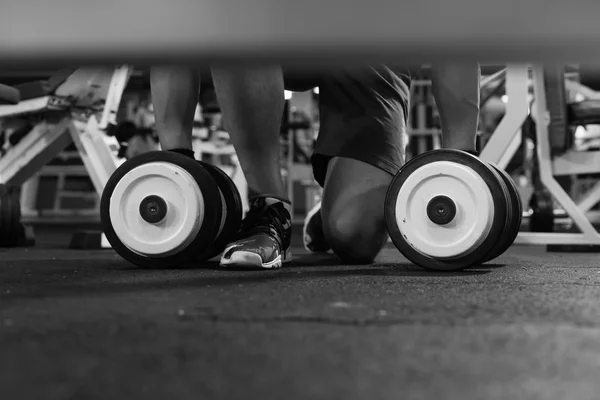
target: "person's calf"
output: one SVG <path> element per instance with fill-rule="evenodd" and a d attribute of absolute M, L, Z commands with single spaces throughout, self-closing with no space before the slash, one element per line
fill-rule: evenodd
<path fill-rule="evenodd" d="M 154 110 L 156 128 L 162 150 L 192 150 L 192 134 L 194 114 L 198 103 L 198 97 L 200 82 L 198 73 L 193 68 L 168 66 L 166 67 L 153 67 L 150 73 L 152 101 Z"/>
<path fill-rule="evenodd" d="M 226 128 L 234 146 L 247 182 L 252 191 L 262 196 L 269 196 L 283 197 L 287 195 L 281 175 L 280 166 L 280 147 L 279 136 L 284 105 L 284 88 L 281 68 L 277 66 L 247 66 L 237 67 L 220 65 L 211 69 L 218 100 L 222 110 Z"/>

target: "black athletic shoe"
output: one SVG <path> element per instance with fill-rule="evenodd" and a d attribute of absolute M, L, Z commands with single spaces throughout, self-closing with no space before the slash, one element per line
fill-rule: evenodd
<path fill-rule="evenodd" d="M 280 268 L 283 264 L 291 261 L 291 249 L 290 251 L 292 221 L 288 203 L 281 200 L 269 197 L 257 197 L 251 201 L 250 210 L 242 222 L 236 240 L 227 246 L 223 253 L 220 263 L 221 267 L 227 267 L 249 269 L 273 269 Z"/>

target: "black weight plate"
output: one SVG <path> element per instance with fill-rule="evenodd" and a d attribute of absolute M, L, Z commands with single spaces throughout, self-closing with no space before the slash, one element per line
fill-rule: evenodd
<path fill-rule="evenodd" d="M 8 242 L 10 246 L 17 246 L 23 233 L 21 227 L 21 221 L 20 198 L 20 191 L 17 187 L 13 187 L 10 193 L 10 202 L 11 208 L 10 213 L 11 217 L 11 222 L 9 226 L 9 235 Z"/>
<path fill-rule="evenodd" d="M 488 163 L 494 172 L 503 189 L 504 197 L 500 202 L 505 205 L 506 209 L 505 225 L 501 235 L 495 238 L 489 237 L 496 243 L 490 252 L 485 256 L 485 262 L 489 261 L 497 257 L 504 252 L 509 245 L 507 246 L 508 239 L 507 232 L 513 218 L 513 209 L 510 192 L 506 183 L 499 170 L 495 165 Z"/>
<path fill-rule="evenodd" d="M 554 232 L 554 203 L 551 194 L 544 188 L 533 193 L 530 199 L 530 206 L 532 213 L 529 220 L 529 227 L 532 232 Z"/>
<path fill-rule="evenodd" d="M 7 247 L 14 247 L 20 245 L 24 237 L 24 231 L 21 223 L 20 196 L 20 189 L 13 187 L 5 187 L 4 195 L 0 196 L 0 246 Z"/>
<path fill-rule="evenodd" d="M 3 230 L 4 234 L 2 245 L 8 247 L 13 246 L 14 240 L 13 236 L 14 234 L 14 227 L 15 223 L 18 223 L 17 218 L 15 205 L 15 201 L 14 192 L 13 188 L 9 188 L 8 193 L 4 196 L 2 209 L 3 215 L 3 220 L 5 225 Z"/>
<path fill-rule="evenodd" d="M 483 162 L 495 176 L 495 181 L 486 181 L 489 188 L 491 183 L 500 187 L 502 192 L 502 195 L 498 197 L 494 196 L 494 221 L 497 217 L 496 214 L 501 213 L 504 217 L 502 231 L 496 236 L 491 230 L 483 243 L 473 252 L 482 256 L 481 260 L 473 265 L 482 264 L 490 260 L 490 255 L 498 252 L 501 247 L 504 243 L 506 230 L 509 225 L 512 218 L 512 208 L 510 205 L 510 195 L 509 190 L 501 176 L 489 163 Z M 488 252 L 484 252 L 486 242 L 492 242 L 492 248 Z"/>
<path fill-rule="evenodd" d="M 174 152 L 162 151 L 152 151 L 132 158 L 121 165 L 108 180 L 102 195 L 100 205 L 101 220 L 105 236 L 115 251 L 126 260 L 141 267 L 151 268 L 174 267 L 179 266 L 193 260 L 198 253 L 203 251 L 212 244 L 217 234 L 220 225 L 222 209 L 219 191 L 213 178 L 202 166 L 193 159 Z M 165 257 L 146 257 L 133 252 L 122 243 L 114 231 L 109 212 L 112 194 L 118 182 L 130 171 L 142 165 L 154 162 L 165 162 L 173 164 L 185 169 L 195 180 L 199 186 L 205 200 L 204 220 L 198 235 L 186 248 L 175 254 Z"/>
<path fill-rule="evenodd" d="M 5 247 L 11 246 L 9 243 L 10 239 L 10 232 L 13 218 L 12 213 L 12 199 L 11 192 L 7 191 L 4 195 L 0 196 L 0 246 Z"/>
<path fill-rule="evenodd" d="M 575 245 L 547 245 L 545 249 L 549 252 L 580 253 L 596 253 L 600 252 L 600 245 L 579 244 L 581 245 L 573 244 Z"/>
<path fill-rule="evenodd" d="M 5 210 L 7 201 L 7 196 L 8 195 L 4 194 L 0 196 L 0 246 L 4 246 L 6 240 L 9 223 L 7 220 L 6 212 Z"/>
<path fill-rule="evenodd" d="M 223 206 L 222 225 L 220 232 L 210 248 L 197 259 L 200 261 L 207 261 L 220 254 L 231 241 L 233 241 L 242 220 L 243 211 L 242 200 L 238 190 L 233 181 L 223 170 L 213 165 L 199 161 L 204 168 L 211 174 L 222 194 L 224 202 Z"/>
<path fill-rule="evenodd" d="M 497 199 L 502 199 L 504 195 L 503 189 L 493 170 L 488 165 L 469 153 L 451 149 L 442 149 L 426 152 L 412 159 L 402 167 L 398 174 L 394 177 L 387 191 L 385 202 L 385 216 L 388 232 L 394 244 L 403 255 L 413 263 L 426 269 L 451 272 L 460 270 L 471 266 L 478 265 L 485 261 L 485 257 L 495 244 L 493 238 L 499 237 L 504 229 L 506 214 L 506 207 L 498 202 Z M 401 187 L 409 176 L 421 167 L 429 163 L 439 161 L 448 161 L 464 165 L 470 168 L 482 178 L 487 184 L 494 200 L 495 213 L 488 236 L 476 251 L 456 259 L 438 259 L 422 254 L 413 248 L 404 238 L 396 222 L 395 207 L 396 200 Z"/>
<path fill-rule="evenodd" d="M 490 164 L 500 175 L 507 187 L 510 197 L 510 204 L 512 211 L 510 221 L 504 233 L 502 241 L 503 245 L 497 251 L 494 255 L 491 255 L 488 261 L 500 256 L 513 244 L 519 232 L 521 227 L 523 210 L 521 197 L 517 187 L 513 180 L 507 172 L 490 163 Z"/>

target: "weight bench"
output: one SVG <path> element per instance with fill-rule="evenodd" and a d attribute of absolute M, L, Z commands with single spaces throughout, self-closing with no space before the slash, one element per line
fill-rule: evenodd
<path fill-rule="evenodd" d="M 57 89 L 77 70 L 71 69 L 65 69 L 59 71 L 51 76 L 48 80 L 41 80 L 28 82 L 11 87 L 7 87 L 18 93 L 18 101 L 3 103 L 10 106 L 0 107 L 0 118 L 9 118 L 21 115 L 42 112 L 48 109 L 64 107 L 68 104 L 64 101 L 62 105 L 60 101 L 61 96 L 56 94 Z"/>
<path fill-rule="evenodd" d="M 530 79 L 530 65 L 509 65 L 506 70 L 506 93 L 508 100 L 505 115 L 481 153 L 481 158 L 497 164 L 502 168 L 506 168 L 522 141 L 521 127 L 530 114 L 528 97 L 531 80 L 533 84 L 534 101 L 531 112 L 538 120 L 535 126 L 536 149 L 540 183 L 562 207 L 581 233 L 545 232 L 521 232 L 514 243 L 545 245 L 600 245 L 600 236 L 586 214 L 600 201 L 600 182 L 588 191 L 576 204 L 554 177 L 564 175 L 600 174 L 600 151 L 573 151 L 574 126 L 600 123 L 600 103 L 597 98 L 569 104 L 566 99 L 564 68 L 549 68 L 542 65 L 534 65 L 532 79 Z"/>
<path fill-rule="evenodd" d="M 596 124 L 600 124 L 600 100 L 585 100 L 575 103 L 571 103 L 567 105 L 568 119 L 570 125 L 578 125 L 582 126 Z"/>
<path fill-rule="evenodd" d="M 11 105 L 18 104 L 20 100 L 20 93 L 18 89 L 11 87 L 6 85 L 0 84 L 0 104 L 9 104 Z"/>

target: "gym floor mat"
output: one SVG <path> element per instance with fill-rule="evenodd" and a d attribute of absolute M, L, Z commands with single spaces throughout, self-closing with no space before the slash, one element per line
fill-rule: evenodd
<path fill-rule="evenodd" d="M 300 246 L 296 248 L 294 266 L 277 271 L 242 272 L 213 269 L 141 270 L 120 259 L 112 250 L 96 251 L 67 250 L 63 248 L 41 247 L 1 251 L 0 265 L 0 397 L 6 399 L 205 399 L 420 399 L 596 399 L 600 388 L 600 346 L 600 269 L 597 254 L 546 253 L 544 248 L 514 246 L 496 262 L 474 270 L 451 274 L 427 272 L 407 263 L 392 246 L 384 250 L 373 266 L 346 266 L 328 256 L 307 255 Z"/>

